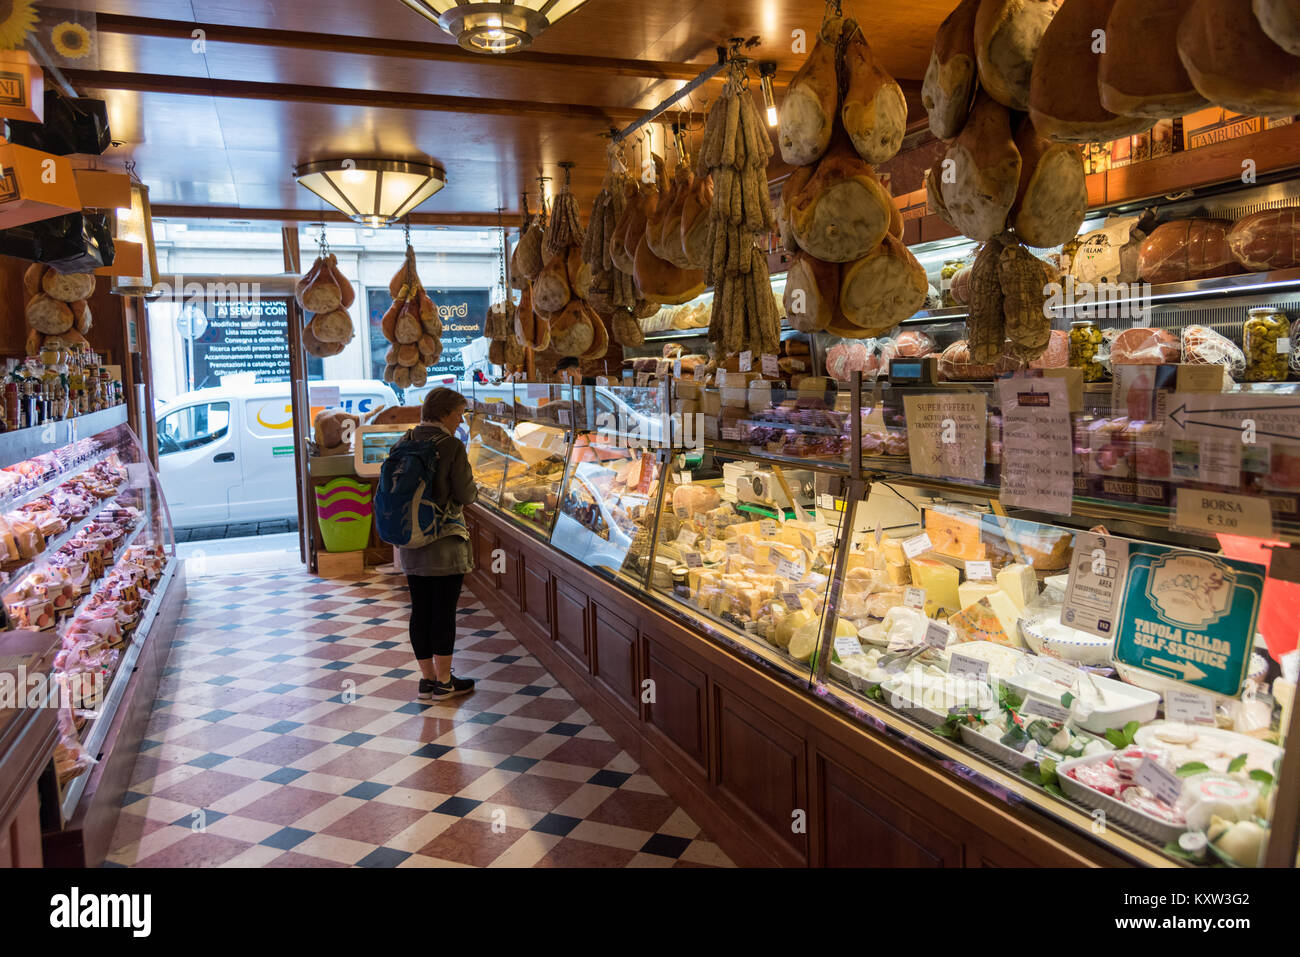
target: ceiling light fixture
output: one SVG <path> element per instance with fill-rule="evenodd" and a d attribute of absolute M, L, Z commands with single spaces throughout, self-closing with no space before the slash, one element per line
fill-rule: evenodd
<path fill-rule="evenodd" d="M 364 159 L 360 160 L 332 160 L 307 163 L 293 170 L 297 181 L 356 223 L 373 228 L 389 225 L 405 216 L 446 185 L 446 172 L 441 166 L 434 164 L 389 160 Z"/>
<path fill-rule="evenodd" d="M 439 25 L 454 37 L 462 48 L 475 52 L 491 54 L 508 54 L 529 46 L 541 32 L 581 6 L 587 0 L 520 0 L 514 3 L 493 2 L 489 0 L 401 0 L 406 6 Z"/>
<path fill-rule="evenodd" d="M 766 109 L 768 125 L 775 127 L 778 123 L 778 112 L 774 96 L 773 81 L 777 68 L 777 63 L 773 61 L 763 61 L 758 64 L 763 98 Z"/>

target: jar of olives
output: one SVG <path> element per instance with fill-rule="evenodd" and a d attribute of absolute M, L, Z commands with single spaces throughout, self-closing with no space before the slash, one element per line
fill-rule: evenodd
<path fill-rule="evenodd" d="M 1285 314 L 1274 308 L 1265 307 L 1250 310 L 1243 332 L 1243 344 L 1247 365 L 1244 380 L 1251 382 L 1285 381 L 1287 377 L 1290 346 L 1289 334 L 1290 324 Z"/>
<path fill-rule="evenodd" d="M 1099 358 L 1103 337 L 1101 331 L 1093 320 L 1072 321 L 1069 336 L 1069 367 L 1082 369 L 1085 382 L 1096 382 L 1104 379 L 1104 368 Z"/>
<path fill-rule="evenodd" d="M 947 308 L 954 307 L 958 304 L 952 293 L 952 279 L 967 264 L 960 260 L 948 260 L 941 271 L 941 290 L 943 306 Z"/>

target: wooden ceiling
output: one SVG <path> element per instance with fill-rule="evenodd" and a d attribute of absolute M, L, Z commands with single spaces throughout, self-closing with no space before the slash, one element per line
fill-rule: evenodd
<path fill-rule="evenodd" d="M 317 219 L 332 212 L 291 178 L 292 167 L 311 160 L 374 157 L 435 160 L 447 169 L 448 186 L 421 207 L 415 222 L 479 225 L 495 223 L 498 205 L 517 218 L 523 189 L 536 195 L 539 167 L 559 186 L 561 161 L 573 161 L 573 186 L 584 209 L 599 189 L 606 167 L 604 131 L 627 124 L 716 60 L 715 48 L 732 36 L 759 36 L 762 42 L 747 55 L 779 62 L 778 93 L 804 59 L 791 50 L 794 31 L 805 30 L 812 43 L 826 7 L 823 0 L 590 0 L 519 55 L 489 57 L 463 52 L 449 35 L 396 0 L 73 0 L 64 4 L 98 12 L 99 70 L 64 72 L 78 92 L 107 99 L 115 146 L 104 159 L 135 160 L 158 215 L 271 220 Z M 905 87 L 915 120 L 921 117 L 919 91 L 935 29 L 958 0 L 858 0 L 844 3 L 845 15 L 857 16 L 881 61 Z M 706 108 L 721 88 L 721 80 L 708 83 L 692 100 L 697 109 Z M 201 29 L 205 48 L 196 53 L 194 30 Z"/>

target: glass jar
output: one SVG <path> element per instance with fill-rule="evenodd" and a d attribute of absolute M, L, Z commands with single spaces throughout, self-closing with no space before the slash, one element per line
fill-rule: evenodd
<path fill-rule="evenodd" d="M 1293 376 L 1300 377 L 1300 351 L 1297 347 L 1300 343 L 1300 319 L 1296 319 L 1291 328 L 1289 345 L 1290 349 L 1289 356 L 1289 369 Z"/>
<path fill-rule="evenodd" d="M 946 309 L 959 305 L 952 294 L 952 278 L 965 267 L 966 263 L 961 260 L 950 260 L 945 262 L 940 275 L 940 290 L 942 297 L 942 304 Z"/>
<path fill-rule="evenodd" d="M 1096 382 L 1104 379 L 1104 369 L 1099 357 L 1103 340 L 1102 332 L 1093 320 L 1078 320 L 1072 322 L 1069 334 L 1069 366 L 1082 370 L 1085 382 Z"/>
<path fill-rule="evenodd" d="M 1247 363 L 1244 381 L 1253 382 L 1265 382 L 1286 381 L 1290 346 L 1289 339 L 1290 324 L 1284 313 L 1271 307 L 1250 309 L 1243 333 L 1243 345 Z"/>

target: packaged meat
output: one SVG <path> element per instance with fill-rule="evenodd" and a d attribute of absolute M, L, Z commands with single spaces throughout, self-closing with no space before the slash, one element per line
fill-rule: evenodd
<path fill-rule="evenodd" d="M 1214 364 L 1226 366 L 1233 379 L 1241 379 L 1246 370 L 1246 357 L 1240 348 L 1224 336 L 1207 327 L 1199 325 L 1190 325 L 1183 330 L 1181 343 L 1183 355 L 1182 362 L 1189 364 Z"/>
<path fill-rule="evenodd" d="M 1138 280 L 1140 252 L 1148 234 L 1141 228 L 1142 218 L 1136 217 L 1110 218 L 1103 227 L 1082 236 L 1071 251 L 1071 244 L 1066 244 L 1066 252 L 1070 252 L 1068 264 L 1062 263 L 1077 281 L 1087 283 L 1130 283 Z"/>
<path fill-rule="evenodd" d="M 1181 355 L 1181 345 L 1178 338 L 1166 330 L 1153 328 L 1137 328 L 1124 331 L 1117 335 L 1111 347 L 1110 358 L 1111 365 L 1158 365 L 1179 363 Z"/>
<path fill-rule="evenodd" d="M 1181 809 L 1168 804 L 1143 787 L 1133 786 L 1125 789 L 1120 797 L 1124 803 L 1136 809 L 1172 825 L 1185 825 L 1187 821 Z"/>
<path fill-rule="evenodd" d="M 1266 271 L 1296 268 L 1300 263 L 1300 206 L 1255 213 L 1238 221 L 1228 235 L 1228 245 L 1237 262 L 1248 271 Z"/>
<path fill-rule="evenodd" d="M 923 331 L 907 330 L 900 333 L 894 341 L 896 345 L 898 357 L 915 358 L 933 354 L 936 350 L 936 344 L 933 338 Z"/>
<path fill-rule="evenodd" d="M 947 381 L 982 381 L 991 380 L 1016 370 L 1019 366 L 1019 361 L 1005 354 L 999 358 L 996 364 L 975 364 L 970 361 L 969 344 L 966 340 L 959 340 L 947 348 L 940 357 L 939 370 L 941 379 Z"/>
<path fill-rule="evenodd" d="M 1064 368 L 1069 364 L 1070 352 L 1070 342 L 1069 333 L 1059 330 L 1053 330 L 1050 335 L 1048 346 L 1041 356 L 1028 364 L 1029 369 L 1049 369 Z"/>
<path fill-rule="evenodd" d="M 1141 246 L 1139 269 L 1141 280 L 1157 285 L 1233 275 L 1246 271 L 1236 260 L 1228 243 L 1228 233 L 1234 224 L 1226 220 L 1197 218 L 1173 221 L 1159 226 Z"/>
<path fill-rule="evenodd" d="M 1109 796 L 1117 796 L 1123 784 L 1117 771 L 1109 761 L 1085 764 L 1069 769 L 1068 774 L 1073 779 L 1086 786 Z"/>

